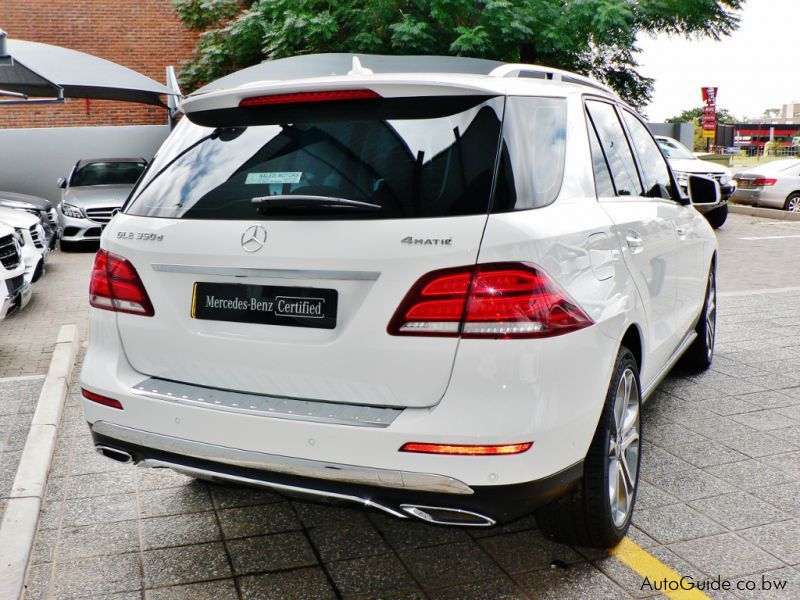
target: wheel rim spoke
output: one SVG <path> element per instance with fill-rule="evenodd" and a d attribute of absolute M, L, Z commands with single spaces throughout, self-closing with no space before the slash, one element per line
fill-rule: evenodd
<path fill-rule="evenodd" d="M 625 401 L 626 387 L 624 376 L 620 381 L 616 394 L 614 405 L 614 428 L 613 435 L 619 435 L 623 421 L 626 399 Z"/>
<path fill-rule="evenodd" d="M 616 513 L 618 509 L 619 479 L 619 473 L 618 460 L 614 458 L 610 460 L 609 467 L 609 497 L 612 513 Z"/>
<path fill-rule="evenodd" d="M 639 408 L 637 399 L 635 398 L 630 399 L 627 406 L 621 432 L 621 436 L 623 440 L 632 432 L 638 435 Z"/>

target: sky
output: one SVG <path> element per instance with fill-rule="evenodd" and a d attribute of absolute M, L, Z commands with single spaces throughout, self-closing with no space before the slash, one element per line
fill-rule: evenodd
<path fill-rule="evenodd" d="M 693 39 L 665 35 L 640 37 L 639 72 L 656 80 L 652 102 L 643 111 L 649 120 L 659 122 L 676 115 L 684 110 L 702 105 L 701 86 L 718 86 L 718 107 L 727 109 L 737 118 L 760 116 L 766 108 L 778 108 L 783 104 L 800 100 L 800 0 L 747 0 L 739 15 L 741 19 L 739 30 L 717 42 L 713 38 Z"/>

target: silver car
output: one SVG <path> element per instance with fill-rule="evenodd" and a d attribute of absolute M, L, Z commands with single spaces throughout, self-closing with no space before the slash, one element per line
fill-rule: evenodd
<path fill-rule="evenodd" d="M 793 212 L 800 212 L 800 159 L 785 159 L 766 163 L 736 174 L 737 189 L 731 200 L 737 203 L 770 208 L 782 209 Z"/>
<path fill-rule="evenodd" d="M 147 161 L 139 156 L 134 158 L 106 158 L 84 159 L 77 162 L 68 177 L 58 179 L 58 185 L 62 190 L 58 212 L 61 229 L 61 249 L 68 249 L 82 242 L 98 242 L 103 229 L 124 203 L 134 185 L 147 165 Z"/>

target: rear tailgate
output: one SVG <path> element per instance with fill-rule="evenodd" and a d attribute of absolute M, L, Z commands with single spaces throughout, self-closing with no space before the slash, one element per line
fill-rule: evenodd
<path fill-rule="evenodd" d="M 241 109 L 216 114 L 227 127 L 205 128 L 184 121 L 162 149 L 124 212 L 110 225 L 104 240 L 105 248 L 130 260 L 138 271 L 155 309 L 154 317 L 118 314 L 118 325 L 128 360 L 141 373 L 179 382 L 286 397 L 372 405 L 422 407 L 437 404 L 447 388 L 458 338 L 390 336 L 386 326 L 413 282 L 434 269 L 474 264 L 485 224 L 503 109 L 503 98 L 453 96 L 445 99 L 413 97 L 364 103 L 334 102 L 323 108 L 304 106 L 257 109 L 252 124 L 243 121 Z M 370 211 L 338 207 L 269 207 L 269 198 L 304 196 L 351 199 L 380 206 Z"/>

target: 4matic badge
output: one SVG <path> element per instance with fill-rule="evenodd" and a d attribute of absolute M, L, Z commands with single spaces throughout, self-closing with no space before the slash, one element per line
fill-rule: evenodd
<path fill-rule="evenodd" d="M 452 237 L 448 238 L 417 238 L 410 236 L 401 239 L 401 243 L 405 244 L 414 245 L 437 246 L 448 246 L 452 245 Z"/>

